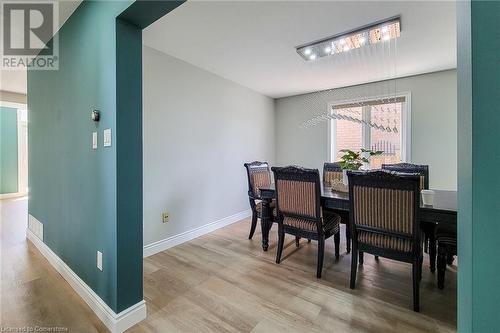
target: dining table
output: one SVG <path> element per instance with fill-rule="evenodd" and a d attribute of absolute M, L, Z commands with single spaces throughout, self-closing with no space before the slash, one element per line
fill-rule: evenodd
<path fill-rule="evenodd" d="M 441 190 L 433 189 L 434 192 L 433 205 L 424 205 L 420 199 L 419 217 L 421 225 L 428 223 L 435 224 L 447 223 L 448 224 L 457 224 L 457 191 Z M 262 234 L 262 247 L 265 252 L 269 247 L 269 233 L 275 221 L 272 218 L 271 201 L 276 198 L 275 184 L 273 183 L 268 186 L 259 188 L 262 201 L 261 230 Z M 321 184 L 321 204 L 323 208 L 339 210 L 348 212 L 350 208 L 349 197 L 349 193 L 341 191 L 335 190 L 328 184 Z M 434 250 L 431 246 L 430 260 L 434 262 L 435 255 Z M 435 264 L 431 261 L 431 270 Z"/>

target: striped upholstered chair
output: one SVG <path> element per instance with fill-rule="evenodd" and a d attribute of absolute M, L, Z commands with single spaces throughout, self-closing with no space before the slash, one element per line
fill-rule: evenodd
<path fill-rule="evenodd" d="M 332 163 L 324 163 L 323 174 L 323 182 L 326 184 L 331 184 L 336 180 L 340 180 L 341 182 L 343 178 L 343 174 L 342 169 L 339 162 L 334 162 Z"/>
<path fill-rule="evenodd" d="M 420 190 L 429 189 L 429 169 L 428 165 L 419 165 L 407 163 L 400 163 L 398 164 L 382 164 L 382 169 L 392 171 L 403 173 L 408 173 L 419 174 L 420 178 L 419 177 Z M 436 260 L 436 221 L 422 221 L 421 225 L 424 236 L 423 245 L 424 243 L 424 252 L 429 252 L 430 262 L 430 268 L 431 272 L 435 272 Z"/>
<path fill-rule="evenodd" d="M 343 180 L 343 174 L 342 169 L 339 162 L 335 162 L 333 163 L 324 163 L 323 174 L 323 181 L 325 185 L 330 185 L 336 180 Z M 341 223 L 346 225 L 345 229 L 346 237 L 346 248 L 348 254 L 351 249 L 351 241 L 349 223 L 349 212 L 342 210 L 331 210 L 341 216 Z"/>
<path fill-rule="evenodd" d="M 429 169 L 428 165 L 419 165 L 407 163 L 400 163 L 396 164 L 382 164 L 381 169 L 383 170 L 396 171 L 394 172 L 404 173 L 419 174 L 419 180 L 420 190 L 429 189 Z"/>
<path fill-rule="evenodd" d="M 318 169 L 306 169 L 294 166 L 286 167 L 273 167 L 276 189 L 278 233 L 279 237 L 276 262 L 280 264 L 284 243 L 285 233 L 290 234 L 295 236 L 297 241 L 300 237 L 318 240 L 317 278 L 321 278 L 323 264 L 325 241 L 329 237 L 334 236 L 335 244 L 335 254 L 338 259 L 339 253 L 339 245 L 340 241 L 339 232 L 339 228 L 340 216 L 330 211 L 323 211 L 320 206 L 321 192 L 321 187 L 319 173 Z"/>
<path fill-rule="evenodd" d="M 349 182 L 350 216 L 353 245 L 352 249 L 351 276 L 350 286 L 353 290 L 355 286 L 359 252 L 359 259 L 361 265 L 364 251 L 377 256 L 385 257 L 395 260 L 411 263 L 413 267 L 413 287 L 414 311 L 419 311 L 419 285 L 421 277 L 421 271 L 422 255 L 420 225 L 418 217 L 420 193 L 419 180 L 419 174 L 405 174 L 380 170 L 369 172 L 348 172 Z"/>
<path fill-rule="evenodd" d="M 255 161 L 253 162 L 244 164 L 246 169 L 249 188 L 248 193 L 250 205 L 252 212 L 252 222 L 249 235 L 249 239 L 252 239 L 256 228 L 257 219 L 262 217 L 262 203 L 260 195 L 260 188 L 270 186 L 271 184 L 271 176 L 268 163 L 264 162 Z M 273 220 L 276 213 L 275 202 L 274 199 L 271 203 L 271 208 L 273 208 Z"/>

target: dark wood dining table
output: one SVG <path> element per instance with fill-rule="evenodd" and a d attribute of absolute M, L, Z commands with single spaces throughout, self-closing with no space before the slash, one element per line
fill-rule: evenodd
<path fill-rule="evenodd" d="M 444 223 L 457 224 L 457 191 L 433 190 L 435 192 L 433 206 L 420 204 L 419 218 L 421 223 L 433 223 L 437 224 Z M 259 188 L 263 205 L 261 222 L 262 240 L 262 249 L 267 252 L 269 245 L 269 232 L 274 222 L 271 218 L 272 214 L 270 207 L 270 203 L 276 196 L 274 183 L 267 187 Z M 334 191 L 329 185 L 322 185 L 321 192 L 321 207 L 339 210 L 349 211 L 349 192 Z"/>

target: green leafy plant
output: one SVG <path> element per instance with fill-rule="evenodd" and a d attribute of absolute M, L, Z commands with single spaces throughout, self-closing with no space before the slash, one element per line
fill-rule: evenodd
<path fill-rule="evenodd" d="M 365 163 L 369 163 L 369 157 L 375 156 L 383 154 L 383 151 L 374 151 L 367 149 L 362 148 L 361 151 L 356 152 L 348 149 L 344 149 L 340 150 L 344 155 L 340 159 L 340 165 L 343 170 L 358 170 Z M 368 157 L 362 156 L 368 154 Z"/>

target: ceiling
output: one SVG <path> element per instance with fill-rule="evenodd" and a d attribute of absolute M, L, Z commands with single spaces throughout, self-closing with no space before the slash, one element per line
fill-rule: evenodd
<path fill-rule="evenodd" d="M 188 1 L 143 31 L 144 44 L 274 98 L 398 77 L 456 68 L 456 4 L 452 1 L 367 1 L 291 1 Z M 394 15 L 401 15 L 401 37 L 392 41 L 364 47 L 340 54 L 310 62 L 305 61 L 294 51 L 296 46 L 350 30 Z"/>
<path fill-rule="evenodd" d="M 274 98 L 386 79 L 442 70 L 456 68 L 456 10 L 454 1 L 399 1 L 350 1 L 294 1 L 290 2 L 278 1 L 189 1 L 144 30 L 143 37 L 144 44 Z M 395 41 L 365 47 L 312 62 L 304 62 L 295 51 L 295 46 L 343 32 L 393 15 L 401 15 L 401 37 Z M 26 71 L 0 71 L 0 89 L 13 92 L 26 93 Z M 60 1 L 60 27 L 82 1 Z"/>
<path fill-rule="evenodd" d="M 18 93 L 23 94 L 27 94 L 27 75 L 26 70 L 0 70 L 0 90 Z M 58 25 L 60 28 L 78 6 L 81 2 L 81 0 L 57 0 L 59 4 L 59 20 Z"/>

